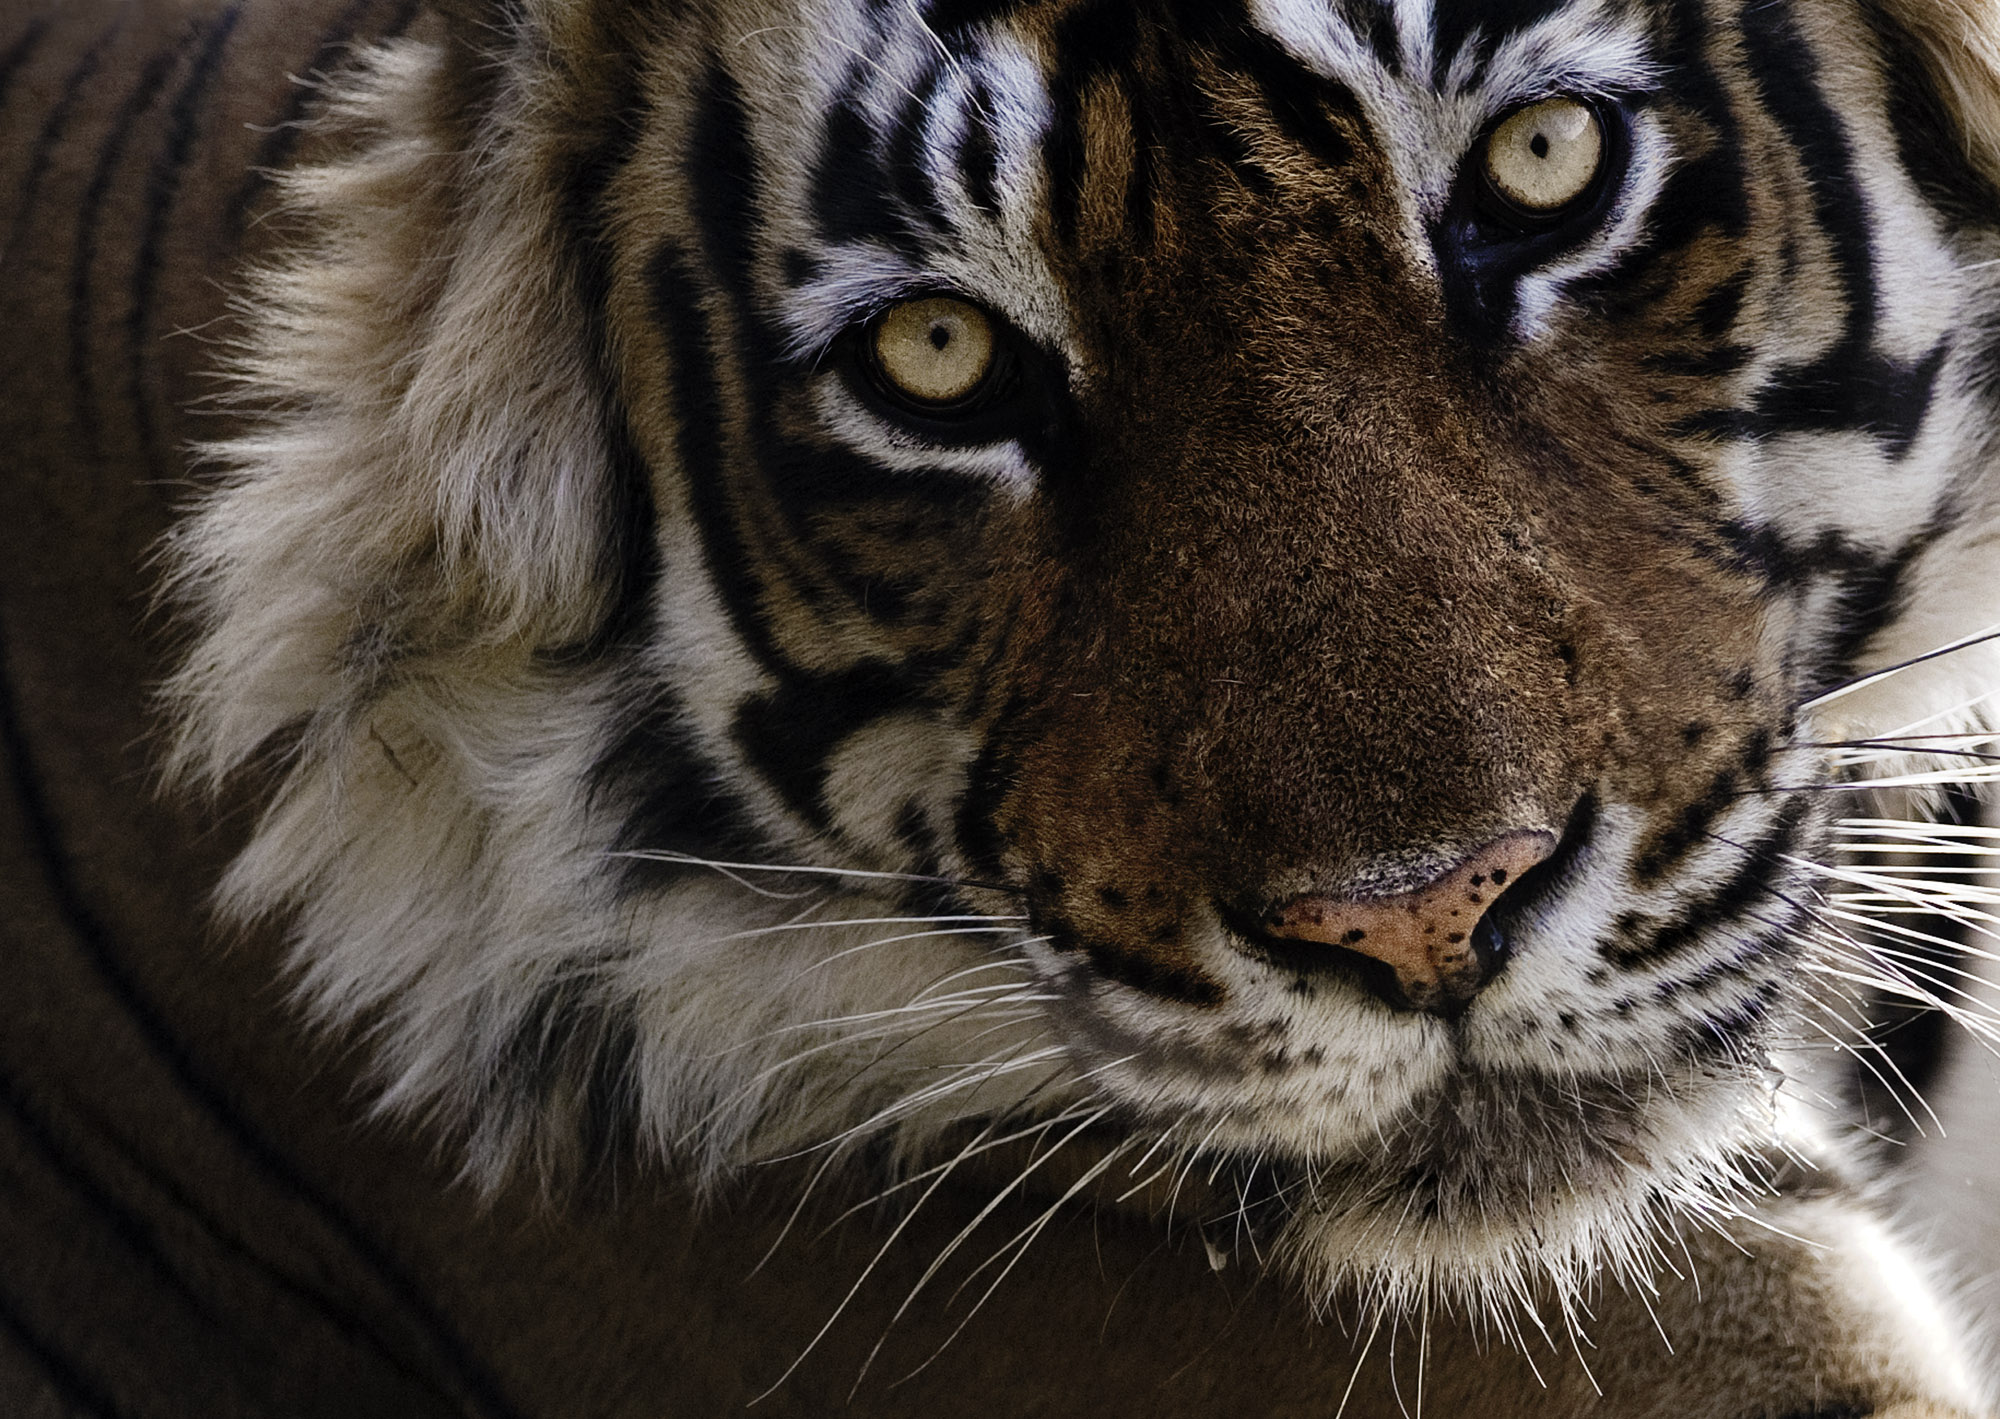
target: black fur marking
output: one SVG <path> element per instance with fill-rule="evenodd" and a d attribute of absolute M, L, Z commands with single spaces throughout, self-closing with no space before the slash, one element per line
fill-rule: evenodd
<path fill-rule="evenodd" d="M 537 995 L 515 1027 L 495 1065 L 492 1102 L 504 1115 L 523 1121 L 545 1114 L 574 1112 L 577 1144 L 585 1178 L 610 1173 L 635 1152 L 639 1126 L 640 1034 L 631 1009 L 607 1002 L 592 979 L 571 977 L 548 986 Z"/>
<path fill-rule="evenodd" d="M 672 361 L 678 453 L 688 488 L 708 570 L 732 623 L 752 654 L 766 667 L 783 665 L 730 505 L 721 390 L 713 368 L 714 342 L 708 319 L 695 297 L 697 275 L 679 249 L 667 243 L 655 254 L 649 275 L 657 318 L 665 331 Z"/>
<path fill-rule="evenodd" d="M 1748 734 L 1736 751 L 1736 761 L 1717 770 L 1703 795 L 1683 808 L 1670 826 L 1655 833 L 1633 862 L 1633 875 L 1642 885 L 1654 884 L 1675 868 L 1693 847 L 1710 837 L 1710 826 L 1736 803 L 1746 790 L 1753 790 L 1772 750 L 1770 733 L 1760 728 Z M 1795 795 L 1778 814 L 1776 831 L 1793 832 L 1798 826 L 1807 801 L 1805 795 Z"/>
<path fill-rule="evenodd" d="M 1340 9 L 1350 29 L 1365 36 L 1376 61 L 1391 76 L 1400 78 L 1403 68 L 1401 41 L 1395 25 L 1395 6 L 1385 0 L 1341 0 Z"/>
<path fill-rule="evenodd" d="M 1714 288 L 1694 309 L 1695 327 L 1707 340 L 1718 340 L 1733 329 L 1739 319 L 1753 272 L 1746 267 Z"/>
<path fill-rule="evenodd" d="M 1930 409 L 1935 380 L 1949 346 L 1943 341 L 1913 366 L 1901 366 L 1873 349 L 1878 303 L 1875 281 L 1871 207 L 1858 181 L 1846 129 L 1823 92 L 1811 51 L 1788 12 L 1751 0 L 1741 10 L 1746 62 L 1765 106 L 1794 146 L 1812 189 L 1815 221 L 1827 240 L 1846 306 L 1842 335 L 1833 348 L 1809 364 L 1776 373 L 1750 409 L 1710 424 L 1713 432 L 1749 440 L 1790 433 L 1858 429 L 1873 433 L 1896 458 L 1908 452 Z"/>
<path fill-rule="evenodd" d="M 284 112 L 272 121 L 250 169 L 230 201 L 228 223 L 230 231 L 241 231 L 249 208 L 268 185 L 273 173 L 287 164 L 304 131 L 307 112 L 322 94 L 317 84 L 294 85 Z M 363 21 L 380 0 L 352 0 L 324 33 L 320 44 L 299 74 L 311 80 L 335 72 L 354 49 L 353 40 Z M 386 28 L 368 31 L 379 42 L 401 37 L 422 9 L 423 0 L 401 0 Z"/>
<path fill-rule="evenodd" d="M 1731 90 L 1720 81 L 1709 60 L 1712 41 L 1706 13 L 1698 3 L 1682 3 L 1674 6 L 1674 21 L 1660 57 L 1661 68 L 1671 74 L 1672 106 L 1695 114 L 1714 135 L 1706 151 L 1677 166 L 1648 211 L 1645 232 L 1603 268 L 1568 285 L 1569 298 L 1613 316 L 1638 314 L 1654 304 L 1687 248 L 1708 233 L 1739 239 L 1751 229 L 1748 175 L 1742 157 L 1742 135 Z M 1696 323 L 1705 339 L 1718 340 L 1735 324 L 1751 273 L 1747 268 L 1709 297 L 1718 304 L 1697 309 Z"/>
<path fill-rule="evenodd" d="M 1737 802 L 1743 785 L 1735 768 L 1725 768 L 1716 772 L 1702 796 L 1683 807 L 1669 827 L 1655 834 L 1650 844 L 1632 863 L 1634 877 L 1643 885 L 1653 885 L 1673 870 L 1694 847 L 1706 839 L 1711 825 Z"/>
<path fill-rule="evenodd" d="M 1787 543 L 1775 528 L 1729 518 L 1713 529 L 1722 544 L 1723 560 L 1734 570 L 1760 578 L 1771 592 L 1794 590 L 1825 576 L 1864 577 L 1873 574 L 1878 564 L 1875 555 L 1836 530 L 1824 531 L 1806 545 Z"/>
<path fill-rule="evenodd" d="M 10 94 L 14 80 L 38 48 L 48 29 L 47 16 L 35 18 L 0 54 L 0 107 L 4 105 Z"/>
<path fill-rule="evenodd" d="M 1562 8 L 1568 0 L 1435 0 L 1432 16 L 1434 47 L 1433 83 L 1441 85 L 1453 62 L 1477 30 L 1482 38 L 1482 52 L 1490 53 L 1493 44 L 1540 22 Z"/>
<path fill-rule="evenodd" d="M 1115 76 L 1130 69 L 1137 47 L 1137 19 L 1130 6 L 1117 0 L 1088 0 L 1061 19 L 1053 46 L 1058 60 L 1048 86 L 1054 116 L 1044 141 L 1044 157 L 1051 214 L 1058 239 L 1066 243 L 1074 241 L 1086 175 L 1082 104 L 1092 83 L 1101 76 Z"/>
<path fill-rule="evenodd" d="M 739 86 L 718 57 L 710 56 L 703 74 L 683 163 L 689 178 L 692 211 L 702 233 L 704 253 L 726 289 L 741 301 L 752 296 L 753 262 L 762 225 L 757 206 L 762 170 L 751 135 L 749 115 Z M 850 120 L 862 121 L 848 105 L 840 103 L 828 121 L 829 131 Z"/>
<path fill-rule="evenodd" d="M 171 48 L 155 54 L 147 61 L 114 117 L 82 199 L 69 279 L 69 370 L 76 432 L 89 462 L 96 463 L 102 456 L 99 392 L 91 349 L 97 321 L 97 284 L 93 270 L 97 260 L 102 208 L 111 193 L 118 166 L 124 159 L 131 139 L 185 53 L 202 37 L 201 27 L 191 24 Z"/>
<path fill-rule="evenodd" d="M 1658 963 L 1676 958 L 1705 941 L 1712 930 L 1741 920 L 1750 910 L 1774 900 L 1791 873 L 1784 859 L 1795 851 L 1808 815 L 1809 801 L 1802 795 L 1792 797 L 1782 806 L 1770 830 L 1742 849 L 1742 862 L 1712 893 L 1686 909 L 1679 919 L 1663 924 L 1635 921 L 1619 940 L 1606 945 L 1601 954 L 1619 967 Z M 1649 936 L 1636 934 L 1648 925 L 1659 925 Z"/>
<path fill-rule="evenodd" d="M 41 767 L 23 724 L 9 645 L 0 639 L 0 769 L 11 782 L 27 852 L 42 871 L 36 885 L 45 892 L 54 917 L 72 938 L 79 960 L 89 968 L 170 1085 L 196 1116 L 227 1140 L 242 1163 L 281 1199 L 323 1222 L 330 1240 L 377 1285 L 389 1304 L 389 1312 L 361 1318 L 335 1309 L 312 1279 L 275 1278 L 319 1299 L 344 1335 L 402 1366 L 413 1342 L 434 1390 L 441 1391 L 447 1403 L 481 1419 L 510 1419 L 514 1414 L 498 1383 L 444 1315 L 369 1232 L 334 1198 L 324 1193 L 237 1106 L 233 1093 L 217 1085 L 198 1065 L 125 964 L 120 942 L 95 912 L 77 874 L 75 854 L 50 803 Z M 0 1292 L 0 1319 L 9 1313 Z"/>
<path fill-rule="evenodd" d="M 115 18 L 85 52 L 65 78 L 55 102 L 49 106 L 35 140 L 19 193 L 5 248 L 0 250 L 0 264 L 8 264 L 33 212 L 40 187 L 49 170 L 56 147 L 62 142 L 82 95 L 102 65 L 104 53 L 122 31 L 132 12 L 129 7 L 121 7 Z"/>
<path fill-rule="evenodd" d="M 997 217 L 1001 211 L 998 190 L 999 155 L 994 140 L 990 117 L 992 98 L 990 91 L 982 81 L 972 90 L 972 100 L 963 117 L 963 127 L 953 160 L 964 179 L 968 199 L 974 207 Z"/>
<path fill-rule="evenodd" d="M 1332 119 L 1336 114 L 1359 126 L 1363 122 L 1355 95 L 1307 69 L 1262 32 L 1247 30 L 1233 32 L 1223 51 L 1224 59 L 1255 81 L 1274 119 L 1288 138 L 1300 146 L 1328 171 L 1347 168 L 1357 157 L 1353 142 Z"/>
<path fill-rule="evenodd" d="M 1806 687 L 1806 698 L 1854 678 L 1860 656 L 1870 641 L 1902 611 L 1906 598 L 1906 579 L 1910 570 L 1925 552 L 1956 523 L 1948 508 L 1889 557 L 1846 568 L 1841 576 L 1837 604 L 1830 622 L 1836 630 L 1817 658 L 1815 680 Z"/>
<path fill-rule="evenodd" d="M 1862 6 L 1881 53 L 1880 73 L 1888 91 L 1888 116 L 1896 138 L 1899 162 L 1927 201 L 1957 224 L 1989 226 L 2000 209 L 2000 186 L 1971 160 L 1968 146 L 1938 86 L 1935 70 L 1923 47 L 1896 23 L 1881 0 L 1869 0 Z"/>
<path fill-rule="evenodd" d="M 1005 843 L 996 824 L 997 812 L 1014 784 L 1015 764 L 1004 743 L 1003 731 L 995 731 L 983 746 L 968 775 L 955 805 L 954 826 L 960 850 L 974 874 L 997 880 L 1003 875 Z"/>
<path fill-rule="evenodd" d="M 746 808 L 705 761 L 686 730 L 682 707 L 663 691 L 628 721 L 591 770 L 587 799 L 594 811 L 602 801 L 624 815 L 615 843 L 616 850 L 677 852 L 696 857 L 754 861 L 768 855 Z M 624 857 L 617 862 L 621 881 L 640 889 L 675 884 L 707 869 Z"/>
<path fill-rule="evenodd" d="M 1703 1012 L 1700 1018 L 1674 1030 L 1667 1041 L 1671 1053 L 1692 1061 L 1719 1061 L 1735 1067 L 1754 1062 L 1760 1053 L 1760 1044 L 1776 1003 L 1788 993 L 1784 981 L 1772 979 L 1760 983 L 1745 997 L 1719 1013 Z"/>
<path fill-rule="evenodd" d="M 858 68 L 844 93 L 829 109 L 823 126 L 810 196 L 811 208 L 823 239 L 833 245 L 874 240 L 905 249 L 911 256 L 921 255 L 922 248 L 905 205 L 896 198 L 899 184 L 878 150 L 875 126 L 860 106 L 859 93 L 866 71 Z M 734 110 L 733 125 L 746 135 L 733 157 L 748 162 L 747 127 L 731 80 L 728 103 Z M 748 199 L 739 220 L 744 238 L 750 235 Z"/>
<path fill-rule="evenodd" d="M 1099 976 L 1152 996 L 1199 1008 L 1209 1008 L 1220 1004 L 1226 998 L 1221 984 L 1196 970 L 1162 963 L 1143 953 L 1123 951 L 1095 939 L 1087 939 L 1083 948 L 1093 969 Z"/>
<path fill-rule="evenodd" d="M 923 7 L 924 16 L 929 25 L 948 45 L 975 29 L 1011 18 L 1020 7 L 1017 0 L 928 0 Z"/>
<path fill-rule="evenodd" d="M 630 160 L 642 132 L 643 86 L 635 65 L 626 62 L 616 69 L 605 116 L 609 131 L 568 165 L 562 197 L 567 231 L 572 234 L 572 258 L 579 305 L 588 328 L 587 342 L 597 365 L 603 444 L 608 462 L 602 539 L 604 571 L 612 583 L 608 612 L 595 640 L 601 646 L 639 634 L 659 573 L 652 474 L 632 436 L 628 414 L 615 389 L 614 365 L 605 318 L 612 283 L 613 247 L 603 200 L 613 181 Z"/>
<path fill-rule="evenodd" d="M 1734 344 L 1723 344 L 1698 353 L 1665 352 L 1644 356 L 1643 363 L 1647 368 L 1668 376 L 1714 378 L 1734 373 L 1746 366 L 1755 353 L 1750 347 Z"/>
<path fill-rule="evenodd" d="M 165 145 L 156 157 L 148 174 L 143 222 L 135 259 L 130 307 L 126 318 L 127 397 L 132 409 L 138 446 L 154 479 L 163 479 L 176 463 L 169 451 L 158 447 L 157 424 L 146 386 L 157 336 L 151 328 L 162 259 L 161 243 L 199 133 L 198 118 L 225 50 L 243 11 L 241 2 L 227 7 L 209 28 L 186 77 L 169 106 Z"/>
<path fill-rule="evenodd" d="M 944 71 L 936 66 L 923 75 L 901 109 L 890 135 L 884 162 L 895 191 L 905 208 L 939 232 L 949 229 L 949 219 L 927 166 L 924 133 Z"/>
<path fill-rule="evenodd" d="M 878 661 L 864 661 L 841 673 L 825 676 L 794 675 L 769 694 L 749 699 L 738 710 L 733 734 L 755 768 L 777 789 L 794 812 L 823 832 L 830 826 L 829 805 L 823 799 L 830 757 L 844 740 L 876 719 L 917 703 L 920 693 L 908 669 Z"/>

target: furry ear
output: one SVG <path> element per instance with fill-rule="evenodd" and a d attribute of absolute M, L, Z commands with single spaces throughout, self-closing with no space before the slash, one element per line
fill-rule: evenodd
<path fill-rule="evenodd" d="M 2000 186 L 2000 7 L 1991 0 L 1882 0 L 1880 13 L 1914 42 L 1930 72 L 1940 101 L 1969 160 L 1988 181 Z"/>

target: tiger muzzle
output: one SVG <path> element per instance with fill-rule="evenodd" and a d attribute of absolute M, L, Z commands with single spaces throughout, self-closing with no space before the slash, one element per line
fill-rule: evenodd
<path fill-rule="evenodd" d="M 1553 853 L 1558 839 L 1546 831 L 1524 830 L 1499 837 L 1419 889 L 1383 896 L 1306 895 L 1294 898 L 1269 912 L 1261 924 L 1263 937 L 1324 950 L 1291 952 L 1295 965 L 1313 966 L 1316 953 L 1328 964 L 1356 958 L 1387 970 L 1358 970 L 1362 982 L 1392 1006 L 1449 1016 L 1459 1013 L 1496 974 L 1506 948 L 1488 913 L 1497 898 Z"/>

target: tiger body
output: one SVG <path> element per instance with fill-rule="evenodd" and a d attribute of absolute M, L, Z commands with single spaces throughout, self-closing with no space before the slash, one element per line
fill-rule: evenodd
<path fill-rule="evenodd" d="M 2000 669 L 1988 644 L 1846 687 L 2000 622 L 1987 320 L 2000 276 L 1983 12 L 1921 6 L 1556 5 L 636 5 L 556 2 L 369 18 L 409 33 L 356 56 L 323 98 L 241 313 L 245 431 L 208 447 L 222 480 L 171 534 L 172 586 L 197 636 L 168 687 L 180 774 L 219 783 L 262 754 L 270 804 L 222 883 L 227 911 L 284 923 L 300 999 L 318 1021 L 362 1027 L 382 1100 L 458 1138 L 488 1188 L 658 1159 L 715 1196 L 752 1165 L 793 1156 L 927 1200 L 941 1181 L 1211 1217 L 1366 1329 L 1438 1316 L 1427 1386 L 1500 1413 L 1589 1407 L 1589 1385 L 1542 1391 L 1478 1339 L 1580 1331 L 1620 1413 L 1981 1412 L 1964 1338 L 1921 1261 L 1878 1220 L 1861 1160 L 1796 1047 L 1838 1019 L 1843 958 L 1813 906 L 1838 813 L 1826 744 L 1957 727 Z M 1413 901 L 1500 841 L 1554 845 L 1526 879 L 1467 892 L 1499 944 L 1470 998 L 1434 1010 L 1366 953 L 1276 934 L 1288 903 Z M 897 304 L 939 296 L 988 313 L 1006 379 L 969 412 L 897 406 L 864 339 Z M 1588 109 L 1604 147 L 1587 201 L 1547 223 L 1497 216 L 1470 176 L 1497 123 L 1554 95 Z M 1354 1359 L 1299 1360 L 1331 1413 Z"/>

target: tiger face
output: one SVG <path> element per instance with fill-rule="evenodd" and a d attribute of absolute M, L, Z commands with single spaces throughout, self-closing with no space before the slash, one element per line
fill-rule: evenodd
<path fill-rule="evenodd" d="M 189 524 L 182 571 L 208 631 L 180 684 L 192 748 L 221 769 L 288 727 L 301 748 L 230 889 L 239 910 L 294 909 L 305 992 L 328 1018 L 376 1017 L 391 1099 L 464 1117 L 486 1166 L 636 1135 L 706 1172 L 802 1146 L 1059 1116 L 1116 1159 L 1211 1157 L 1263 1181 L 1293 1247 L 1318 1273 L 1480 1286 L 1638 1250 L 1656 1216 L 1719 1203 L 1776 1126 L 1774 1097 L 1822 936 L 1808 865 L 1826 822 L 1824 742 L 1948 708 L 1992 667 L 1976 650 L 1867 699 L 1829 691 L 1998 619 L 1981 441 L 1990 397 L 1991 187 L 1944 133 L 1952 112 L 1893 15 L 1875 5 L 1660 3 L 768 3 L 671 9 L 553 0 L 514 13 L 502 56 L 468 68 L 451 42 L 390 50 L 353 88 L 350 109 L 413 140 L 294 182 L 338 237 L 296 260 L 268 310 L 345 313 L 344 354 L 294 314 L 267 319 L 259 382 L 323 401 L 230 451 L 239 476 Z M 371 182 L 373 196 L 450 217 L 410 237 L 414 322 L 343 304 L 381 254 L 331 210 Z M 278 569 L 272 524 L 350 543 Z M 251 712 L 241 683 L 293 677 Z"/>

